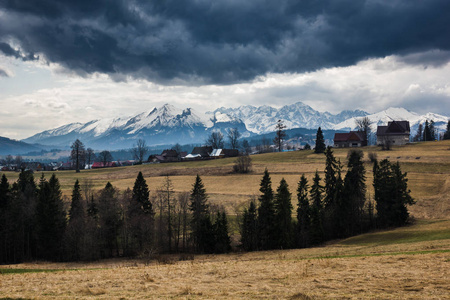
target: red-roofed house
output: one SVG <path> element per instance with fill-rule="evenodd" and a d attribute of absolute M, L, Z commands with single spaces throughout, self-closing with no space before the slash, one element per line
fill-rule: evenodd
<path fill-rule="evenodd" d="M 102 162 L 94 162 L 92 166 L 92 169 L 99 168 L 111 167 L 115 167 L 117 166 L 116 162 L 108 162 L 105 164 Z"/>
<path fill-rule="evenodd" d="M 335 133 L 334 140 L 334 147 L 338 148 L 347 147 L 358 147 L 367 146 L 367 142 L 364 138 L 364 133 L 355 131 L 351 131 L 347 133 Z"/>

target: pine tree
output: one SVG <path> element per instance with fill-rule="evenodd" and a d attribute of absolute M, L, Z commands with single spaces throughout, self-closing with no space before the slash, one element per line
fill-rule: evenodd
<path fill-rule="evenodd" d="M 431 120 L 429 124 L 430 138 L 431 141 L 435 141 L 437 139 L 436 132 L 435 124 L 434 120 Z"/>
<path fill-rule="evenodd" d="M 71 200 L 71 204 L 69 212 L 69 222 L 70 220 L 79 219 L 84 219 L 85 215 L 85 208 L 81 194 L 81 188 L 78 179 L 75 182 L 72 192 Z"/>
<path fill-rule="evenodd" d="M 308 197 L 308 182 L 304 174 L 302 174 L 301 178 L 298 184 L 297 193 L 298 204 L 297 211 L 297 245 L 300 247 L 309 247 L 309 240 L 310 222 L 311 224 L 310 215 L 310 209 Z"/>
<path fill-rule="evenodd" d="M 410 191 L 407 185 L 408 180 L 407 177 L 407 173 L 402 173 L 399 162 L 391 165 L 394 183 L 394 190 L 392 191 L 392 195 L 395 200 L 392 210 L 395 214 L 392 221 L 395 226 L 401 226 L 406 224 L 409 218 L 409 214 L 406 206 L 416 203 L 410 195 Z"/>
<path fill-rule="evenodd" d="M 210 240 L 212 235 L 213 235 L 211 222 L 208 209 L 207 198 L 206 190 L 202 181 L 199 175 L 197 175 L 191 192 L 190 199 L 191 202 L 189 207 L 192 213 L 191 226 L 194 246 L 197 252 L 211 252 Z"/>
<path fill-rule="evenodd" d="M 415 135 L 413 140 L 416 142 L 421 141 L 422 141 L 423 137 L 423 124 L 421 123 L 419 123 L 416 135 Z"/>
<path fill-rule="evenodd" d="M 323 188 L 320 184 L 320 177 L 317 171 L 316 171 L 310 191 L 310 195 L 312 203 L 311 206 L 311 220 L 310 239 L 310 243 L 314 245 L 321 244 L 324 240 L 324 235 L 322 217 L 322 192 Z"/>
<path fill-rule="evenodd" d="M 278 233 L 277 248 L 287 249 L 292 247 L 293 243 L 292 232 L 292 213 L 291 194 L 286 180 L 283 177 L 282 179 L 276 193 L 274 204 L 275 212 L 275 222 L 276 230 Z"/>
<path fill-rule="evenodd" d="M 317 131 L 316 138 L 316 144 L 315 148 L 314 153 L 324 153 L 325 149 L 326 149 L 324 137 L 320 126 Z"/>
<path fill-rule="evenodd" d="M 276 135 L 273 141 L 277 147 L 279 152 L 283 151 L 282 150 L 282 145 L 286 135 L 285 131 L 286 125 L 283 124 L 282 120 L 278 120 L 278 121 L 275 128 L 276 134 Z"/>
<path fill-rule="evenodd" d="M 11 198 L 10 187 L 7 179 L 5 174 L 3 174 L 0 183 L 0 263 L 7 263 L 10 261 L 9 254 L 10 230 L 11 225 L 9 224 L 11 212 L 10 210 Z"/>
<path fill-rule="evenodd" d="M 138 205 L 139 210 L 147 214 L 152 214 L 153 210 L 152 205 L 149 199 L 149 191 L 148 186 L 145 179 L 144 178 L 142 172 L 139 172 L 135 181 L 133 189 L 133 199 Z"/>
<path fill-rule="evenodd" d="M 338 223 L 339 219 L 337 197 L 338 197 L 337 190 L 337 175 L 341 168 L 340 163 L 337 162 L 335 158 L 331 147 L 327 147 L 325 154 L 326 158 L 325 177 L 324 195 L 323 204 L 323 225 L 325 234 L 327 239 L 335 238 L 338 234 Z"/>
<path fill-rule="evenodd" d="M 362 227 L 363 211 L 366 198 L 365 170 L 364 165 L 362 160 L 363 156 L 363 152 L 359 150 L 350 150 L 348 156 L 348 164 L 347 166 L 348 170 L 344 180 L 345 201 L 347 201 L 347 209 L 343 213 L 345 214 L 341 216 L 344 220 L 347 220 L 345 228 L 344 227 L 345 236 L 349 236 L 362 232 Z"/>
<path fill-rule="evenodd" d="M 66 255 L 69 260 L 79 260 L 85 258 L 84 252 L 86 251 L 84 240 L 84 237 L 86 233 L 86 211 L 83 199 L 81 195 L 81 188 L 78 179 L 75 182 L 72 192 L 71 200 L 71 204 L 69 212 L 69 219 L 67 228 L 65 238 Z"/>
<path fill-rule="evenodd" d="M 153 208 L 149 198 L 150 193 L 146 181 L 141 172 L 139 172 L 135 181 L 130 202 L 127 209 L 127 223 L 129 228 L 130 238 L 128 249 L 127 248 L 128 254 L 134 255 L 151 246 L 153 239 L 154 231 L 153 227 L 154 223 L 153 215 L 154 216 Z"/>
<path fill-rule="evenodd" d="M 260 192 L 263 194 L 259 196 L 260 205 L 258 209 L 258 233 L 260 241 L 260 250 L 267 250 L 275 248 L 276 235 L 275 226 L 274 228 L 275 220 L 275 211 L 274 206 L 273 191 L 271 186 L 271 182 L 270 175 L 266 168 L 263 177 L 260 184 Z"/>
<path fill-rule="evenodd" d="M 433 136 L 432 135 L 431 128 L 430 128 L 428 120 L 426 120 L 425 125 L 423 132 L 423 139 L 421 140 L 426 141 L 432 141 Z"/>
<path fill-rule="evenodd" d="M 39 257 L 50 260 L 58 260 L 62 259 L 63 241 L 64 233 L 66 225 L 66 214 L 63 207 L 62 194 L 59 182 L 54 173 L 48 182 L 47 182 L 42 174 L 39 185 L 38 196 L 36 208 L 36 221 Z"/>
<path fill-rule="evenodd" d="M 35 209 L 37 193 L 37 189 L 34 180 L 33 172 L 22 170 L 19 174 L 19 179 L 12 185 L 11 218 L 13 222 L 11 225 L 11 248 L 13 251 L 12 262 L 16 263 L 21 262 L 24 260 L 30 260 L 36 257 L 36 230 Z"/>
<path fill-rule="evenodd" d="M 225 211 L 221 212 L 223 213 L 217 212 L 217 213 L 214 225 L 215 237 L 215 253 L 226 253 L 230 251 L 231 249 L 231 242 L 228 230 L 228 223 Z"/>
<path fill-rule="evenodd" d="M 109 252 L 104 254 L 109 257 L 113 257 L 115 251 L 117 256 L 119 253 L 118 237 L 122 221 L 122 214 L 118 200 L 118 191 L 114 188 L 110 182 L 107 182 L 104 189 L 100 191 L 98 206 L 98 219 L 100 228 L 100 239 L 102 248 Z"/>
<path fill-rule="evenodd" d="M 449 140 L 450 138 L 450 121 L 449 119 L 447 125 L 446 130 L 443 137 L 444 140 Z"/>
<path fill-rule="evenodd" d="M 257 212 L 255 202 L 251 201 L 248 209 L 245 209 L 243 215 L 243 220 L 241 228 L 241 240 L 242 248 L 246 251 L 254 251 L 258 249 L 258 233 L 257 216 Z"/>
<path fill-rule="evenodd" d="M 378 223 L 379 227 L 400 226 L 406 224 L 409 216 L 406 205 L 412 205 L 414 202 L 407 187 L 407 174 L 401 172 L 400 165 L 397 163 L 393 165 L 386 159 L 381 161 L 379 165 L 374 165 L 374 188 Z"/>

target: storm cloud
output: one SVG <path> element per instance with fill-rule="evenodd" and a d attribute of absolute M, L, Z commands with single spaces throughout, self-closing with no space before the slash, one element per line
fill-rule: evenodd
<path fill-rule="evenodd" d="M 405 58 L 404 62 L 410 64 L 429 64 L 436 66 L 448 63 L 450 56 L 450 0 L 395 0 L 391 1 L 371 0 L 308 0 L 304 1 L 292 0 L 271 1 L 267 0 L 189 1 L 100 0 L 56 1 L 47 0 L 33 1 L 5 0 L 0 2 L 0 51 L 7 55 L 24 60 L 41 59 L 60 65 L 83 76 L 97 72 L 108 74 L 117 79 L 128 76 L 145 79 L 164 84 L 229 84 L 248 81 L 268 73 L 299 73 L 313 71 L 324 68 L 349 66 L 366 59 L 395 55 Z"/>

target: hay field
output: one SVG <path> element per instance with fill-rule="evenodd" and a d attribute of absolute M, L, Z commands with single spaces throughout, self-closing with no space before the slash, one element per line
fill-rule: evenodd
<path fill-rule="evenodd" d="M 235 158 L 204 161 L 145 165 L 95 170 L 84 170 L 78 174 L 73 171 L 56 171 L 57 176 L 60 181 L 64 195 L 69 198 L 75 179 L 84 180 L 91 180 L 95 189 L 103 188 L 108 181 L 121 190 L 132 187 L 138 172 L 142 171 L 152 192 L 156 191 L 162 185 L 165 175 L 169 175 L 173 183 L 175 192 L 190 191 L 197 173 L 202 177 L 211 203 L 224 206 L 229 213 L 233 214 L 236 208 L 248 202 L 251 197 L 259 194 L 259 184 L 265 167 L 270 171 L 274 190 L 283 176 L 288 182 L 291 192 L 295 193 L 296 187 L 302 173 L 306 175 L 310 182 L 316 170 L 323 176 L 325 157 L 321 154 L 315 154 L 311 151 L 295 151 L 297 152 L 271 153 L 252 156 L 253 166 L 253 173 L 244 175 L 231 173 Z M 408 172 L 409 186 L 411 193 L 417 204 L 410 209 L 412 215 L 417 218 L 446 218 L 450 216 L 450 141 L 440 141 L 438 142 L 425 142 L 395 147 L 390 151 L 383 151 L 374 146 L 361 148 L 364 152 L 365 156 L 367 175 L 368 197 L 372 197 L 372 165 L 369 161 L 368 153 L 375 153 L 379 160 L 387 158 L 393 162 L 399 161 L 403 171 Z M 334 149 L 335 155 L 345 166 L 348 149 Z M 6 172 L 8 178 L 11 182 L 17 180 L 18 172 Z M 51 172 L 44 172 L 47 178 L 51 176 Z M 41 173 L 35 173 L 36 179 L 40 177 Z"/>
<path fill-rule="evenodd" d="M 134 260 L 112 260 L 89 263 L 31 263 L 0 267 L 0 295 L 4 297 L 42 299 L 314 299 L 332 298 L 349 299 L 450 299 L 450 220 L 435 221 L 421 221 L 414 225 L 389 231 L 370 233 L 316 248 L 198 256 L 189 261 L 179 261 L 177 256 L 152 261 Z"/>

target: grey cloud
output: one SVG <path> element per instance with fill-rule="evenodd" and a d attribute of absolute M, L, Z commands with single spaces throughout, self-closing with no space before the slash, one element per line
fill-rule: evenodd
<path fill-rule="evenodd" d="M 450 0 L 411 1 L 349 0 L 308 0 L 198 1 L 146 1 L 142 0 L 60 1 L 41 0 L 34 1 L 3 0 L 0 4 L 0 10 L 4 12 L 4 17 L 0 19 L 0 35 L 20 44 L 20 51 L 14 50 L 7 40 L 0 41 L 0 50 L 7 55 L 23 59 L 36 59 L 35 53 L 42 53 L 48 61 L 57 63 L 82 75 L 98 72 L 110 74 L 116 79 L 128 76 L 147 79 L 167 84 L 201 84 L 208 83 L 227 84 L 250 80 L 265 73 L 303 72 L 336 66 L 347 66 L 368 58 L 381 57 L 394 54 L 405 57 L 404 62 L 412 64 L 428 63 L 434 66 L 446 63 L 450 59 L 448 55 L 433 55 L 450 52 Z M 414 53 L 431 53 L 425 57 Z M 33 22 L 21 22 L 28 19 L 33 18 Z"/>
<path fill-rule="evenodd" d="M 1 69 L 0 70 L 0 77 L 9 77 L 9 75 L 5 70 Z"/>

